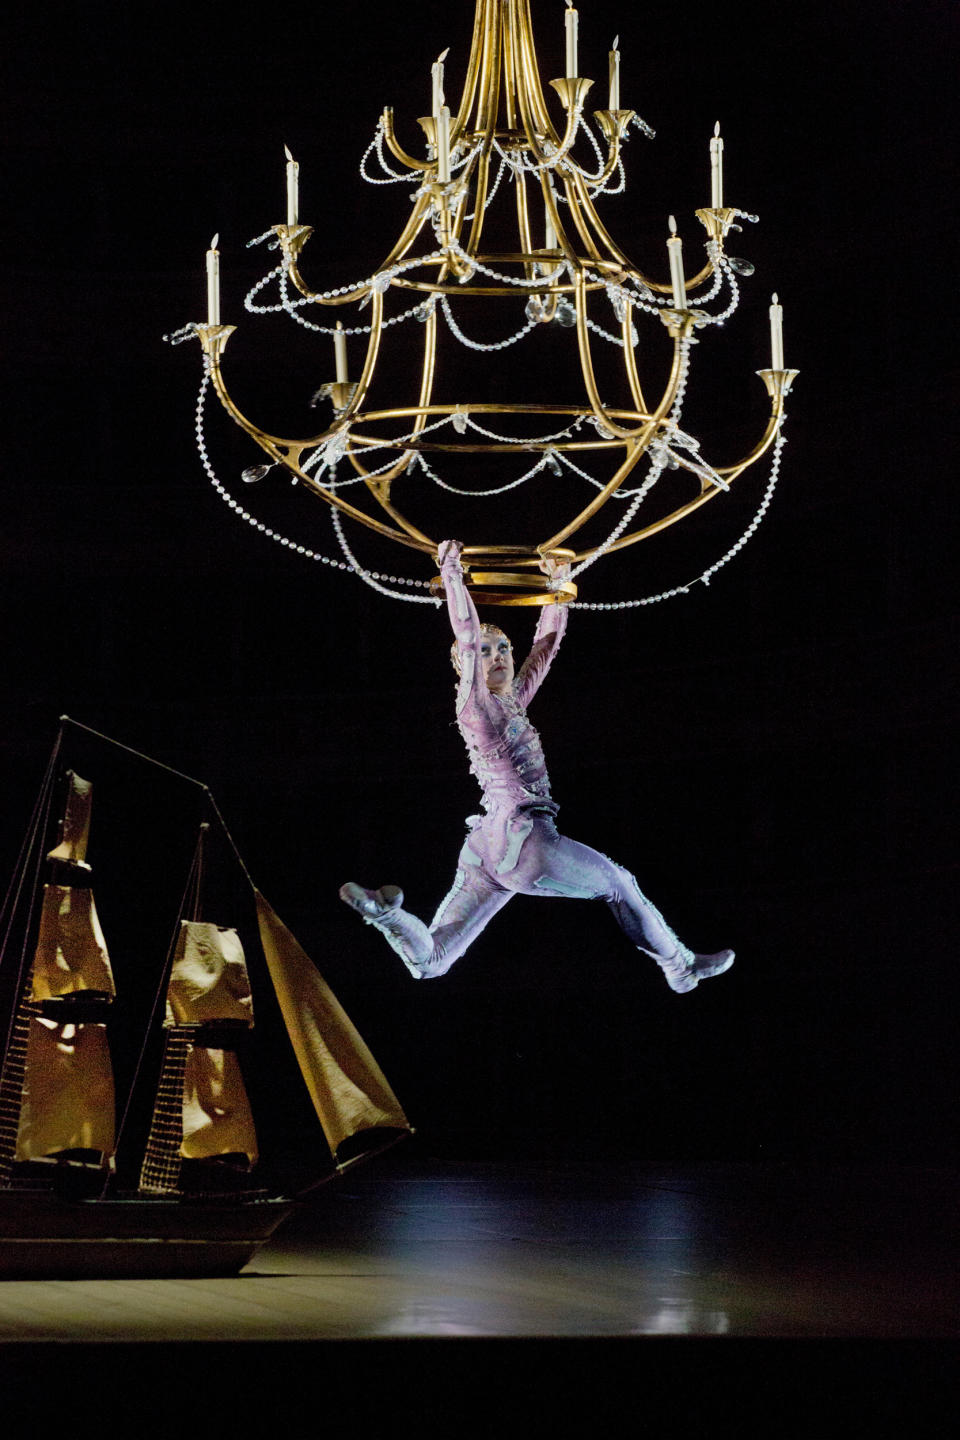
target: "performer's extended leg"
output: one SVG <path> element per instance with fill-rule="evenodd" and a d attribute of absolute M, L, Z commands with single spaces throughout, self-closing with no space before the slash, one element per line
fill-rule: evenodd
<path fill-rule="evenodd" d="M 395 887 L 386 887 L 373 893 L 351 882 L 340 888 L 341 898 L 381 932 L 415 978 L 432 978 L 446 973 L 463 954 L 489 921 L 512 897 L 513 892 L 501 886 L 477 866 L 461 863 L 451 889 L 439 907 L 429 928 L 417 917 L 402 908 L 403 894 Z"/>
<path fill-rule="evenodd" d="M 733 964 L 734 952 L 726 950 L 714 955 L 696 955 L 678 939 L 657 908 L 644 895 L 632 874 L 600 852 L 560 835 L 551 821 L 538 819 L 524 844 L 514 871 L 502 877 L 504 883 L 526 894 L 605 900 L 629 940 L 659 964 L 671 988 L 681 993 L 694 989 L 701 979 L 724 972 Z"/>

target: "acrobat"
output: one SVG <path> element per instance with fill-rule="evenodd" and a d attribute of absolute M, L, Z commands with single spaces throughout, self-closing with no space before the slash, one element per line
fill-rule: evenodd
<path fill-rule="evenodd" d="M 671 989 L 681 994 L 693 990 L 701 980 L 723 973 L 734 963 L 733 950 L 700 956 L 683 945 L 639 887 L 633 875 L 600 852 L 559 834 L 542 747 L 525 711 L 548 672 L 566 630 L 567 606 L 553 603 L 542 607 L 531 651 L 515 676 L 511 642 L 497 626 L 481 623 L 465 582 L 459 541 L 445 541 L 438 556 L 454 641 L 451 653 L 459 676 L 456 704 L 457 721 L 482 791 L 482 814 L 470 818 L 454 882 L 429 926 L 403 908 L 403 891 L 391 884 L 372 891 L 351 881 L 340 888 L 340 898 L 383 935 L 415 978 L 434 978 L 447 972 L 502 908 L 517 894 L 605 900 L 628 939 L 660 966 Z"/>

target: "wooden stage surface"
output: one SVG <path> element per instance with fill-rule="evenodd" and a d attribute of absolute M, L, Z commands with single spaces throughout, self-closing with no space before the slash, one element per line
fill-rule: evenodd
<path fill-rule="evenodd" d="M 186 1387 L 196 1390 L 191 1408 L 213 1383 L 223 1415 L 245 1394 L 244 1410 L 301 1428 L 306 1406 L 319 1422 L 324 1402 L 357 1415 L 378 1401 L 401 1409 L 423 1390 L 461 1406 L 474 1393 L 473 1419 L 497 1390 L 516 1383 L 541 1417 L 582 1404 L 625 1406 L 635 1376 L 634 1402 L 647 1417 L 671 1396 L 672 1418 L 713 1398 L 742 1406 L 763 1397 L 792 1397 L 775 1434 L 809 1433 L 789 1425 L 823 1394 L 840 1395 L 856 1367 L 867 1366 L 871 1400 L 893 1386 L 888 1403 L 936 1397 L 955 1372 L 960 1324 L 957 1206 L 960 1176 L 933 1168 L 852 1169 L 735 1164 L 534 1166 L 428 1162 L 409 1148 L 344 1178 L 287 1223 L 238 1278 L 212 1280 L 13 1281 L 0 1284 L 0 1377 L 7 1395 L 27 1407 L 35 1390 L 105 1371 L 118 1404 L 135 1404 L 134 1367 L 179 1378 L 169 1393 L 162 1387 L 139 1428 L 142 1435 Z M 915 1414 L 911 1433 L 926 1433 Z"/>

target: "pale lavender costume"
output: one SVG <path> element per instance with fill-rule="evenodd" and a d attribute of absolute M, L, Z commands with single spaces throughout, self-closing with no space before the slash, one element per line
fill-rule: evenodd
<path fill-rule="evenodd" d="M 483 815 L 470 817 L 454 883 L 429 927 L 401 907 L 402 895 L 392 887 L 373 893 L 353 885 L 342 887 L 341 896 L 382 932 L 416 978 L 431 978 L 445 973 L 514 894 L 605 900 L 630 942 L 660 963 L 673 989 L 692 989 L 707 973 L 718 973 L 733 961 L 731 951 L 716 957 L 697 957 L 681 944 L 629 872 L 599 852 L 559 834 L 554 823 L 558 808 L 552 798 L 540 739 L 525 711 L 547 673 L 566 629 L 567 608 L 557 603 L 542 607 L 532 648 L 517 676 L 512 694 L 498 695 L 488 689 L 481 664 L 481 626 L 464 578 L 457 548 L 444 547 L 441 571 L 459 660 L 460 678 L 456 706 L 458 724 L 483 793 Z"/>

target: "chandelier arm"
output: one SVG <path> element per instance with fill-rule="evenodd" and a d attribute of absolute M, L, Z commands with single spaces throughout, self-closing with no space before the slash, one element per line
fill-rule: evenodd
<path fill-rule="evenodd" d="M 655 425 L 651 424 L 648 434 L 641 439 L 628 442 L 626 449 L 626 456 L 610 481 L 580 513 L 573 521 L 541 544 L 538 549 L 543 552 L 552 550 L 561 545 L 601 508 L 609 497 L 617 490 L 639 462 L 646 450 L 650 440 L 655 432 Z"/>
<path fill-rule="evenodd" d="M 479 55 L 479 89 L 475 113 L 477 131 L 491 137 L 496 127 L 500 81 L 500 31 L 498 23 L 498 0 L 486 0 L 483 28 L 482 48 Z M 477 17 L 480 9 L 478 4 Z"/>
<path fill-rule="evenodd" d="M 621 132 L 617 124 L 605 119 L 605 123 L 598 121 L 608 141 L 608 157 L 600 172 L 596 176 L 586 174 L 581 168 L 577 167 L 584 181 L 600 189 L 606 184 L 619 162 L 621 143 Z M 614 112 L 603 110 L 594 112 L 595 116 L 610 117 Z M 601 153 L 598 148 L 598 158 Z"/>
<path fill-rule="evenodd" d="M 487 32 L 489 3 L 475 6 L 472 35 L 465 79 L 457 114 L 454 121 L 454 132 L 458 135 L 467 127 L 470 112 L 477 94 L 478 80 L 482 72 L 485 47 L 485 36 Z"/>
<path fill-rule="evenodd" d="M 622 549 L 662 531 L 683 519 L 722 492 L 720 488 L 701 479 L 702 490 L 698 496 L 659 520 L 613 542 L 608 548 L 607 553 Z M 781 399 L 770 418 L 761 438 L 748 456 L 735 465 L 717 468 L 716 473 L 728 480 L 733 480 L 757 462 L 775 442 L 781 424 L 783 405 Z M 588 550 L 578 561 L 594 552 Z"/>
<path fill-rule="evenodd" d="M 392 105 L 384 108 L 380 120 L 383 130 L 384 139 L 392 155 L 402 164 L 412 171 L 417 172 L 424 172 L 427 164 L 422 160 L 418 160 L 405 151 L 396 139 L 394 124 L 394 113 Z"/>
<path fill-rule="evenodd" d="M 489 137 L 485 137 L 476 164 L 476 182 L 474 200 L 474 211 L 470 233 L 465 247 L 468 254 L 475 255 L 478 249 L 485 219 L 486 206 L 489 183 L 489 170 L 491 143 Z"/>
<path fill-rule="evenodd" d="M 520 4 L 514 4 L 511 9 L 511 22 L 518 36 L 517 52 L 520 59 L 520 72 L 523 83 L 523 92 L 527 99 L 528 113 L 535 129 L 559 147 L 559 135 L 551 120 L 545 96 L 541 86 L 532 29 L 532 21 L 527 0 L 520 0 Z"/>
<path fill-rule="evenodd" d="M 222 372 L 220 358 L 234 326 L 196 326 L 208 364 L 210 377 L 222 406 L 235 422 L 244 430 L 275 460 L 301 475 L 298 466 L 303 450 L 314 449 L 347 425 L 366 395 L 374 370 L 382 329 L 382 295 L 373 291 L 371 327 L 366 359 L 360 380 L 347 407 L 336 415 L 336 422 L 318 435 L 297 440 L 276 436 L 266 431 L 245 416 L 230 396 Z"/>
<path fill-rule="evenodd" d="M 530 227 L 529 211 L 527 201 L 527 191 L 526 176 L 522 172 L 517 175 L 514 187 L 516 200 L 518 232 L 521 252 L 529 256 L 533 249 Z M 527 279 L 532 280 L 538 275 L 534 261 L 524 261 L 524 272 Z"/>
<path fill-rule="evenodd" d="M 380 267 L 381 272 L 400 262 L 410 249 L 430 215 L 432 198 L 428 190 L 424 189 L 417 197 L 411 214 L 398 239 Z"/>
<path fill-rule="evenodd" d="M 432 310 L 425 324 L 424 355 L 419 403 L 410 439 L 415 439 L 421 435 L 427 422 L 432 392 L 436 354 L 437 319 L 435 310 Z M 414 452 L 408 451 L 401 455 L 395 464 L 379 478 L 379 485 L 375 488 L 371 483 L 370 472 L 361 463 L 351 446 L 347 453 L 354 470 L 365 479 L 379 502 L 383 503 L 380 488 L 384 490 L 388 500 L 393 479 L 408 469 L 413 459 Z M 400 517 L 395 516 L 401 524 Z"/>
<path fill-rule="evenodd" d="M 636 428 L 624 427 L 618 424 L 608 412 L 599 395 L 592 360 L 592 351 L 587 321 L 587 307 L 583 273 L 579 272 L 576 301 L 577 321 L 577 331 L 581 368 L 588 399 L 596 417 L 614 436 L 622 440 L 633 438 L 644 430 L 644 423 Z M 675 341 L 674 363 L 671 373 L 671 382 L 678 371 L 677 351 L 679 342 Z M 668 393 L 671 386 L 668 381 Z"/>
<path fill-rule="evenodd" d="M 637 410 L 644 414 L 648 413 L 637 368 L 635 349 L 633 342 L 633 303 L 627 296 L 623 303 L 622 334 L 624 362 L 630 388 Z"/>
<path fill-rule="evenodd" d="M 664 393 L 656 410 L 643 427 L 626 441 L 628 452 L 626 460 L 608 483 L 579 514 L 576 518 L 544 544 L 544 548 L 555 548 L 582 527 L 605 503 L 620 486 L 640 457 L 647 449 L 659 426 L 674 404 L 687 364 L 687 349 L 686 338 L 693 321 L 688 315 L 673 328 L 674 352 L 670 375 Z M 609 429 L 615 432 L 618 427 L 610 424 Z"/>
<path fill-rule="evenodd" d="M 210 377 L 222 406 L 239 427 L 248 434 L 277 462 L 286 465 L 290 464 L 290 457 L 294 457 L 290 469 L 299 464 L 299 457 L 304 450 L 313 449 L 331 437 L 338 427 L 334 424 L 318 435 L 301 440 L 294 440 L 276 436 L 258 426 L 242 413 L 229 394 L 221 370 L 220 357 L 230 336 L 236 327 L 224 326 L 196 325 L 196 329 L 202 344 Z"/>
<path fill-rule="evenodd" d="M 578 178 L 574 172 L 564 171 L 563 182 L 567 200 L 568 209 L 584 247 L 589 262 L 593 262 L 599 265 L 604 264 L 604 258 L 597 246 L 593 235 L 587 223 L 576 192 L 578 188 Z M 581 269 L 579 261 L 573 256 L 577 269 Z"/>
<path fill-rule="evenodd" d="M 380 492 L 378 479 L 367 478 L 366 483 L 369 490 L 382 508 L 401 528 L 410 541 L 420 542 L 420 548 L 426 548 L 435 555 L 439 542 L 432 540 L 396 510 L 389 498 L 389 477 L 385 476 L 382 479 L 387 481 L 384 491 Z"/>

